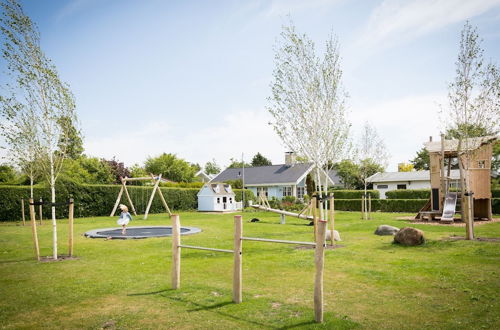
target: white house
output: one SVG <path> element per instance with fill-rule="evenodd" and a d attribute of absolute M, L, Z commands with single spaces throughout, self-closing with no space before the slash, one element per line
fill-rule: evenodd
<path fill-rule="evenodd" d="M 242 204 L 240 201 L 239 203 L 235 201 L 235 194 L 229 184 L 219 183 L 206 183 L 197 194 L 198 198 L 198 211 L 214 211 L 219 212 L 230 211 L 234 211 L 242 208 Z"/>
<path fill-rule="evenodd" d="M 198 178 L 198 180 L 204 183 L 206 182 L 210 182 L 214 177 L 214 175 L 210 174 L 206 174 L 203 170 L 199 170 L 195 175 L 196 178 Z"/>
<path fill-rule="evenodd" d="M 431 189 L 430 176 L 430 171 L 412 171 L 410 172 L 389 172 L 381 173 L 379 172 L 366 179 L 368 182 L 373 184 L 373 189 L 379 190 L 381 200 L 386 198 L 385 192 L 393 190 L 406 189 Z M 459 180 L 459 170 L 451 170 L 450 176 L 452 180 Z"/>
<path fill-rule="evenodd" d="M 262 191 L 268 198 L 275 197 L 278 199 L 288 196 L 293 196 L 300 199 L 306 194 L 306 178 L 313 168 L 313 163 L 297 163 L 295 155 L 291 152 L 285 153 L 285 164 L 262 166 L 244 168 L 227 168 L 215 177 L 213 181 L 224 182 L 231 180 L 242 180 L 246 189 L 251 190 L 257 197 Z M 335 171 L 329 171 L 330 186 L 333 182 L 336 187 L 343 187 Z"/>

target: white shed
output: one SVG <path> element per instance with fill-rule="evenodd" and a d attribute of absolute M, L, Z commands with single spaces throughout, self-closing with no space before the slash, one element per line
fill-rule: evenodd
<path fill-rule="evenodd" d="M 233 211 L 241 209 L 241 202 L 237 203 L 235 200 L 235 194 L 229 184 L 219 183 L 206 183 L 197 194 L 198 198 L 198 211 L 215 211 L 220 212 L 229 211 Z"/>

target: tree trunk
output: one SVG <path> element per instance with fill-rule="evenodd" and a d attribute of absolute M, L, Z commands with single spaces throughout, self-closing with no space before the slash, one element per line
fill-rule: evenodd
<path fill-rule="evenodd" d="M 30 198 L 33 199 L 34 199 L 33 194 L 34 196 L 34 186 L 33 188 L 34 181 L 32 176 L 30 176 Z"/>
<path fill-rule="evenodd" d="M 54 205 L 52 205 L 51 208 L 52 219 L 53 231 L 53 256 L 54 260 L 58 260 L 57 241 L 57 233 L 56 214 L 56 210 Z M 55 204 L 55 199 L 56 195 L 55 190 L 55 181 L 54 166 L 53 155 L 50 155 L 50 172 L 51 176 L 50 176 L 51 198 L 51 202 Z"/>

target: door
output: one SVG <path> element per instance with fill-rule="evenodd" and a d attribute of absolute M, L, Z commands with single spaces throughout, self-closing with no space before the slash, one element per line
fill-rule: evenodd
<path fill-rule="evenodd" d="M 222 200 L 223 202 L 223 209 L 225 210 L 227 207 L 227 198 L 225 195 Z"/>

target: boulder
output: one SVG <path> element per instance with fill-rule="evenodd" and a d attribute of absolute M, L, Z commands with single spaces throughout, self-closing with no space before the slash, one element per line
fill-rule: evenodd
<path fill-rule="evenodd" d="M 403 228 L 397 232 L 394 238 L 394 243 L 398 243 L 407 246 L 411 246 L 420 245 L 424 243 L 425 243 L 424 232 L 418 229 L 410 227 L 407 227 Z"/>
<path fill-rule="evenodd" d="M 399 230 L 399 228 L 387 225 L 382 225 L 378 227 L 374 233 L 374 234 L 382 236 L 385 235 L 395 235 Z"/>
<path fill-rule="evenodd" d="M 336 230 L 332 231 L 334 232 L 334 241 L 341 241 L 340 235 L 338 231 Z M 331 230 L 327 230 L 326 233 L 326 238 L 325 240 L 327 241 L 331 240 Z"/>

